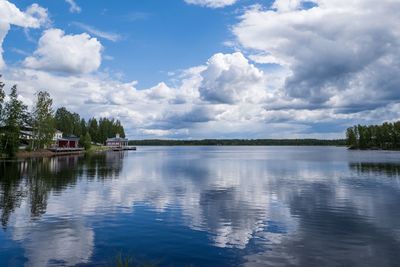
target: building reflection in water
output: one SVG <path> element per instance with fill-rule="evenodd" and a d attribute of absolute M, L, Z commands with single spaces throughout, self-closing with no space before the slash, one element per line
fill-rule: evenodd
<path fill-rule="evenodd" d="M 41 218 L 46 215 L 50 197 L 56 197 L 75 187 L 78 181 L 84 179 L 117 179 L 123 166 L 124 153 L 107 153 L 88 156 L 68 156 L 0 162 L 0 201 L 1 223 L 5 230 L 10 222 L 13 226 L 12 231 L 13 239 L 22 243 L 25 250 L 25 256 L 28 260 L 27 266 L 66 265 L 73 265 L 88 262 L 91 256 L 94 245 L 94 230 L 87 226 L 83 218 L 77 218 L 67 213 L 58 216 L 50 213 L 51 220 Z"/>

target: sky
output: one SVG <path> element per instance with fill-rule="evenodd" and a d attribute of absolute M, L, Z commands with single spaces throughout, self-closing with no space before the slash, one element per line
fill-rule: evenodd
<path fill-rule="evenodd" d="M 54 109 L 62 106 L 85 117 L 112 117 L 121 120 L 130 139 L 275 138 L 343 138 L 346 128 L 355 124 L 376 124 L 400 119 L 400 97 L 400 0 L 308 0 L 145 0 L 115 1 L 91 0 L 0 0 L 0 71 L 8 91 L 12 84 L 18 84 L 19 96 L 31 109 L 38 90 L 47 90 L 54 100 Z"/>

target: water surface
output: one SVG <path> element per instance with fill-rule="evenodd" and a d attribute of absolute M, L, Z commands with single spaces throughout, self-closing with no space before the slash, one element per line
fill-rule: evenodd
<path fill-rule="evenodd" d="M 349 151 L 343 148 L 329 147 L 141 147 L 135 152 L 112 152 L 90 156 L 77 156 L 0 162 L 0 266 L 112 266 L 119 253 L 137 263 L 155 263 L 160 266 L 396 266 L 400 261 L 400 153 L 377 151 Z"/>

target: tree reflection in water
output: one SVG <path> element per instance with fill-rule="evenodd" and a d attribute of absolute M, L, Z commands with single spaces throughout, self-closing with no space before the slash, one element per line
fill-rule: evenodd
<path fill-rule="evenodd" d="M 49 264 L 75 265 L 100 264 L 120 251 L 153 259 L 163 258 L 165 265 L 191 265 L 230 266 L 236 263 L 248 266 L 268 265 L 330 266 L 334 265 L 359 266 L 392 266 L 399 261 L 400 235 L 400 216 L 398 205 L 400 198 L 399 154 L 367 151 L 351 151 L 341 148 L 237 148 L 233 147 L 179 148 L 150 148 L 133 153 L 113 153 L 90 156 L 70 157 L 2 163 L 0 185 L 2 221 L 8 231 L 0 241 L 9 242 L 3 246 L 4 263 L 20 259 L 21 265 L 42 266 Z M 14 246 L 24 251 L 15 253 L 8 248 Z"/>
<path fill-rule="evenodd" d="M 118 152 L 114 153 L 104 153 L 92 155 L 82 155 L 64 156 L 48 158 L 37 158 L 24 160 L 10 161 L 4 161 L 0 162 L 0 202 L 1 222 L 3 229 L 7 228 L 8 223 L 10 216 L 21 204 L 24 199 L 28 198 L 30 206 L 31 219 L 36 219 L 43 215 L 46 211 L 47 201 L 50 194 L 57 194 L 69 187 L 73 187 L 76 183 L 78 179 L 117 179 L 123 167 L 123 162 L 124 152 Z"/>
<path fill-rule="evenodd" d="M 392 177 L 399 177 L 400 175 L 400 164 L 394 163 L 382 163 L 370 162 L 372 163 L 366 162 L 351 162 L 353 163 L 349 163 L 349 167 L 360 175 L 360 174 L 379 175 L 383 174 Z"/>

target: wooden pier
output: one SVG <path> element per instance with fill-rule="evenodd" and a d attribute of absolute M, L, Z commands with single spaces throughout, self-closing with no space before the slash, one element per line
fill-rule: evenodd
<path fill-rule="evenodd" d="M 67 148 L 57 147 L 53 147 L 55 148 L 50 148 L 49 150 L 54 153 L 72 153 L 83 152 L 84 150 L 84 148 Z"/>
<path fill-rule="evenodd" d="M 133 151 L 137 150 L 137 148 L 133 146 L 125 146 L 121 147 L 112 147 L 111 149 L 114 151 Z"/>

